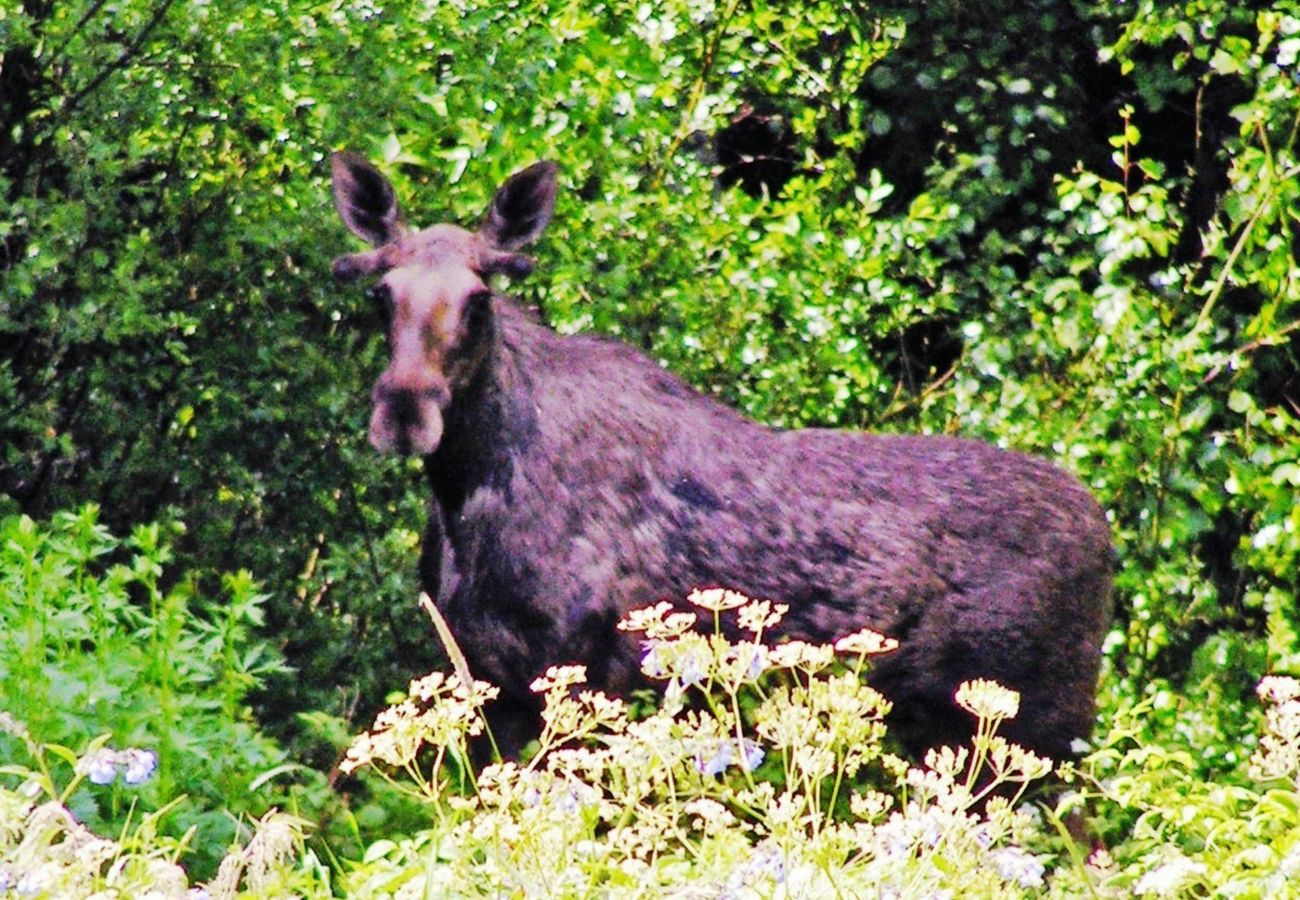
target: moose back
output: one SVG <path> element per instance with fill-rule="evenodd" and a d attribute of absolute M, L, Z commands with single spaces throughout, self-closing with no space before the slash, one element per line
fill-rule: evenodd
<path fill-rule="evenodd" d="M 952 700 L 962 680 L 989 677 L 1021 693 L 1021 712 L 1005 734 L 1036 751 L 1061 759 L 1091 729 L 1102 639 L 1108 623 L 1113 557 L 1108 528 L 1096 503 L 1076 480 L 1047 462 L 961 438 L 766 428 L 698 392 L 628 345 L 596 336 L 559 336 L 488 286 L 491 274 L 527 275 L 533 262 L 519 251 L 544 231 L 554 208 L 557 169 L 544 161 L 517 173 L 501 185 L 476 231 L 444 223 L 418 230 L 405 225 L 390 182 L 359 156 L 340 152 L 332 157 L 334 201 L 346 225 L 374 248 L 335 260 L 338 278 L 372 277 L 387 319 L 390 361 L 373 388 L 369 440 L 379 451 L 421 455 L 434 494 L 420 562 L 421 581 L 445 615 L 475 674 L 502 688 L 491 726 L 507 750 L 517 750 L 537 728 L 537 703 L 527 686 L 551 664 L 581 662 L 595 686 L 622 693 L 641 685 L 637 640 L 615 628 L 627 611 L 713 585 L 789 603 L 783 634 L 822 642 L 868 626 L 900 641 L 898 650 L 877 659 L 872 681 L 894 704 L 891 726 L 913 749 L 965 740 L 974 722 Z"/>

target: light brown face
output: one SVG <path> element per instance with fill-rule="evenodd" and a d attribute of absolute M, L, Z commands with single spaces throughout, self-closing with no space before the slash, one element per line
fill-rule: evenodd
<path fill-rule="evenodd" d="M 522 276 L 532 269 L 531 259 L 514 251 L 535 239 L 549 221 L 555 198 L 555 165 L 543 161 L 512 176 L 498 190 L 477 232 L 442 223 L 415 232 L 404 226 L 393 189 L 381 173 L 361 157 L 340 152 L 332 156 L 334 202 L 347 226 L 374 246 L 372 250 L 340 256 L 332 265 L 335 276 L 348 281 L 365 275 L 378 278 L 371 291 L 386 316 L 390 361 L 373 387 L 369 442 L 381 452 L 432 454 L 442 441 L 446 413 L 456 392 L 470 380 L 488 353 L 491 333 L 491 294 L 486 280 L 495 272 Z"/>
<path fill-rule="evenodd" d="M 373 387 L 369 441 L 379 452 L 430 454 L 438 447 L 443 431 L 443 417 L 454 391 L 469 379 L 483 355 L 472 326 L 482 321 L 492 300 L 484 269 L 496 254 L 478 235 L 450 225 L 436 225 L 380 249 L 390 267 L 371 290 L 387 321 L 390 362 Z"/>

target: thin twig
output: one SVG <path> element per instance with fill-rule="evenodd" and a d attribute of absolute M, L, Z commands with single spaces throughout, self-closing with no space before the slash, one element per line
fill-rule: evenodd
<path fill-rule="evenodd" d="M 472 693 L 474 684 L 466 658 L 461 650 L 452 633 L 448 624 L 426 591 L 421 591 L 419 598 L 419 603 L 432 620 L 439 637 L 458 676 L 467 689 Z"/>
<path fill-rule="evenodd" d="M 922 402 L 928 397 L 933 394 L 954 377 L 960 361 L 956 362 L 938 378 L 930 383 L 916 396 L 904 402 L 892 406 L 883 413 L 877 421 L 883 422 L 904 411 Z"/>

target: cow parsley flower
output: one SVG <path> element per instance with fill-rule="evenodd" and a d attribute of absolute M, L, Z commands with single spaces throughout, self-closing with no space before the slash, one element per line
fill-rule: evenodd
<path fill-rule="evenodd" d="M 688 602 L 715 613 L 740 607 L 748 603 L 748 598 L 742 594 L 733 591 L 720 588 L 713 588 L 704 590 L 694 590 L 687 597 Z"/>
<path fill-rule="evenodd" d="M 1262 699 L 1277 704 L 1283 703 L 1300 698 L 1300 680 L 1285 676 L 1265 676 L 1260 681 L 1257 687 L 1257 695 Z"/>
<path fill-rule="evenodd" d="M 956 702 L 964 709 L 983 719 L 990 720 L 999 720 L 1013 718 L 1017 715 L 1019 708 L 1019 694 L 988 679 L 977 679 L 961 683 L 956 694 Z"/>
<path fill-rule="evenodd" d="M 780 668 L 798 668 L 809 673 L 819 671 L 831 665 L 834 660 L 834 649 L 827 645 L 817 645 L 801 640 L 793 640 L 773 648 L 768 655 L 771 664 Z"/>
<path fill-rule="evenodd" d="M 563 691 L 575 685 L 585 683 L 587 676 L 586 666 L 581 665 L 550 666 L 543 675 L 532 682 L 529 688 L 536 693 L 542 693 L 552 691 Z"/>
<path fill-rule="evenodd" d="M 630 611 L 625 618 L 618 623 L 619 630 L 644 632 L 648 638 L 665 640 L 680 637 L 693 628 L 697 618 L 693 612 L 674 612 L 671 604 L 664 600 L 654 606 Z"/>
<path fill-rule="evenodd" d="M 774 604 L 765 600 L 754 600 L 740 608 L 737 615 L 740 627 L 756 634 L 779 623 L 789 608 L 787 604 Z"/>
<path fill-rule="evenodd" d="M 875 655 L 895 650 L 898 646 L 898 641 L 880 634 L 868 628 L 864 628 L 859 631 L 839 639 L 834 646 L 837 652 L 852 653 L 866 655 Z"/>

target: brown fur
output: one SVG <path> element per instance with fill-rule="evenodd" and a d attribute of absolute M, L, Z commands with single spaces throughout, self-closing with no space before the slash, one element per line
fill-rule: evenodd
<path fill-rule="evenodd" d="M 900 649 L 878 660 L 872 681 L 895 703 L 894 726 L 913 748 L 963 740 L 973 723 L 951 700 L 960 681 L 990 677 L 1022 693 L 1021 712 L 1007 736 L 1059 759 L 1070 754 L 1071 740 L 1090 734 L 1101 641 L 1108 625 L 1113 557 L 1106 521 L 1079 482 L 1045 461 L 955 438 L 886 436 L 817 429 L 781 431 L 765 427 L 698 393 L 628 345 L 597 337 L 556 335 L 486 288 L 489 271 L 525 272 L 532 264 L 515 251 L 536 237 L 549 219 L 554 197 L 554 166 L 539 163 L 503 184 L 477 233 L 442 224 L 412 234 L 401 223 L 390 186 L 367 162 L 342 153 L 335 157 L 335 198 L 346 222 L 378 248 L 336 261 L 339 275 L 378 274 L 392 310 L 390 366 L 376 384 L 370 439 L 381 449 L 423 454 L 434 497 L 420 565 L 424 587 L 434 595 L 477 675 L 501 686 L 503 699 L 494 727 L 515 748 L 536 728 L 536 705 L 527 685 L 551 663 L 585 662 L 594 685 L 621 692 L 639 686 L 642 647 L 614 626 L 629 610 L 712 585 L 791 604 L 782 634 L 826 641 L 867 625 L 900 641 Z"/>

